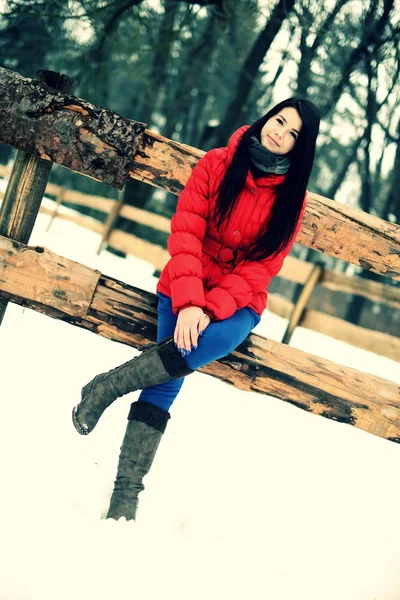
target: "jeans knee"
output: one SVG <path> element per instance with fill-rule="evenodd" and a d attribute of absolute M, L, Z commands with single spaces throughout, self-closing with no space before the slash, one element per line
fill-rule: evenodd
<path fill-rule="evenodd" d="M 224 353 L 223 356 L 227 356 L 236 349 L 240 342 L 237 341 L 232 338 L 232 335 L 229 335 L 229 332 L 225 331 L 218 335 L 218 343 L 220 347 Z"/>

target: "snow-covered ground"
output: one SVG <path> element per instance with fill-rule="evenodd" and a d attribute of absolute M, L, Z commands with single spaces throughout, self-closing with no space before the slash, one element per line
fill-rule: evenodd
<path fill-rule="evenodd" d="M 10 303 L 0 331 L 1 397 L 0 442 L 1 459 L 0 562 L 0 600 L 184 599 L 353 600 L 400 600 L 400 446 L 352 427 L 309 414 L 272 397 L 239 391 L 199 372 L 187 379 L 171 411 L 172 416 L 142 494 L 136 522 L 105 520 L 130 403 L 140 394 L 135 392 L 113 404 L 90 437 L 79 437 L 71 423 L 71 410 L 80 397 L 80 388 L 96 374 L 127 360 L 139 352 Z M 48 233 L 44 232 L 50 217 L 40 215 L 30 241 L 134 285 L 155 292 L 156 281 L 151 264 L 132 258 L 122 260 L 107 252 L 95 255 L 100 239 L 98 235 L 57 219 Z M 400 364 L 299 327 L 293 337 L 292 346 L 400 383 Z M 280 341 L 286 322 L 267 310 L 255 332 Z"/>

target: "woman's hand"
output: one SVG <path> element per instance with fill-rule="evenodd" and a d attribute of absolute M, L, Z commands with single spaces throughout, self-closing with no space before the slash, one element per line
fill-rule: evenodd
<path fill-rule="evenodd" d="M 204 331 L 210 322 L 210 317 L 204 313 L 200 307 L 192 306 L 194 307 L 187 307 L 179 312 L 174 335 L 174 340 L 177 345 L 178 349 L 183 349 L 189 352 L 192 350 L 192 345 L 197 347 L 198 338 L 200 331 Z"/>

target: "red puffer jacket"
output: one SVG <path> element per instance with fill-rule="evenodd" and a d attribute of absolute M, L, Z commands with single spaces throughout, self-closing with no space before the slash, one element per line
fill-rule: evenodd
<path fill-rule="evenodd" d="M 168 250 L 171 257 L 161 273 L 157 286 L 158 291 L 172 298 L 172 308 L 175 315 L 188 306 L 199 306 L 214 320 L 228 319 L 240 308 L 250 307 L 261 316 L 267 304 L 267 290 L 272 278 L 278 274 L 282 267 L 284 259 L 289 253 L 299 230 L 306 203 L 305 199 L 296 229 L 288 246 L 275 257 L 257 261 L 246 260 L 246 252 L 259 236 L 276 197 L 277 187 L 285 180 L 285 175 L 269 175 L 255 180 L 249 170 L 244 189 L 228 223 L 224 223 L 222 229 L 217 229 L 214 220 L 214 210 L 217 196 L 212 194 L 216 191 L 241 137 L 249 126 L 244 126 L 237 130 L 230 139 L 227 147 L 210 150 L 199 160 L 179 197 L 176 211 L 171 220 L 171 234 L 168 240 Z"/>

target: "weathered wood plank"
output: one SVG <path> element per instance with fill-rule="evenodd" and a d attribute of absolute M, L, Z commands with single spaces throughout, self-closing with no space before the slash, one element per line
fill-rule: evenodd
<path fill-rule="evenodd" d="M 170 219 L 158 214 L 152 213 L 129 205 L 125 205 L 121 208 L 120 215 L 122 217 L 136 222 L 153 228 L 159 231 L 169 234 L 171 233 Z"/>
<path fill-rule="evenodd" d="M 84 317 L 87 313 L 100 276 L 100 272 L 54 254 L 45 248 L 25 246 L 19 242 L 0 236 L 0 290 L 6 294 L 15 294 L 25 299 L 49 306 L 71 316 L 78 317 Z"/>
<path fill-rule="evenodd" d="M 382 283 L 361 278 L 357 276 L 351 276 L 326 269 L 319 284 L 323 287 L 332 291 L 337 291 L 351 295 L 356 294 L 368 299 L 373 302 L 380 303 L 400 311 L 400 286 L 387 285 Z"/>
<path fill-rule="evenodd" d="M 400 226 L 383 220 L 364 212 L 312 193 L 308 193 L 308 205 L 303 218 L 301 229 L 296 239 L 298 243 L 356 265 L 394 279 L 400 280 Z"/>
<path fill-rule="evenodd" d="M 64 213 L 59 212 L 57 217 L 66 221 L 74 223 L 78 225 L 87 229 L 87 230 L 96 232 L 100 234 L 103 230 L 103 224 L 99 221 L 87 216 L 85 216 L 77 212 L 73 211 Z M 53 211 L 45 206 L 42 205 L 39 212 L 51 216 Z"/>
<path fill-rule="evenodd" d="M 400 338 L 386 333 L 361 327 L 353 324 L 334 316 L 306 308 L 299 322 L 299 326 L 318 332 L 338 340 L 343 341 L 352 345 L 399 362 L 398 368 L 400 371 Z"/>
<path fill-rule="evenodd" d="M 215 377 L 240 389 L 275 396 L 311 413 L 351 425 L 383 438 L 400 443 L 400 408 L 399 385 L 389 381 L 346 367 L 259 336 L 252 333 L 233 353 L 198 370 Z M 156 340 L 157 296 L 104 275 L 100 276 L 89 307 L 79 311 L 80 306 L 74 307 L 77 298 L 87 295 L 85 278 L 77 275 L 88 270 L 93 272 L 86 276 L 93 283 L 99 273 L 43 249 L 25 247 L 3 237 L 0 248 L 0 265 L 4 265 L 11 258 L 18 257 L 18 269 L 2 269 L 0 277 L 0 297 L 85 328 L 110 339 L 136 347 Z M 70 280 L 64 290 L 65 294 L 61 302 L 58 294 L 53 294 L 55 274 L 68 272 Z M 21 282 L 21 274 L 30 271 L 26 280 Z M 41 282 L 38 288 L 33 284 L 37 278 Z"/>
<path fill-rule="evenodd" d="M 146 183 L 178 195 L 182 190 L 190 176 L 192 169 L 205 152 L 185 144 L 179 143 L 164 137 L 150 130 L 146 129 L 142 138 L 129 174 L 129 177 Z"/>
<path fill-rule="evenodd" d="M 56 162 L 85 175 L 121 189 L 125 184 L 133 157 L 145 128 L 145 124 L 132 121 L 104 108 L 99 107 L 70 94 L 61 94 L 38 80 L 25 78 L 10 70 L 0 68 L 0 119 L 1 141 L 45 160 Z"/>

